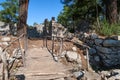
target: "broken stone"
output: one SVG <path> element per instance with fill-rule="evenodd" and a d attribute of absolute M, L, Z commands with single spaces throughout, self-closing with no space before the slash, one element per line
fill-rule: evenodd
<path fill-rule="evenodd" d="M 67 52 L 68 51 L 63 51 L 60 56 L 62 57 L 66 57 L 65 56 Z"/>
<path fill-rule="evenodd" d="M 120 70 L 118 69 L 116 69 L 112 71 L 114 73 L 112 73 L 114 80 L 116 79 L 120 79 Z"/>
<path fill-rule="evenodd" d="M 105 76 L 108 80 L 119 80 L 120 78 L 120 70 L 116 69 L 115 70 L 107 71 L 102 71 L 101 74 Z"/>
<path fill-rule="evenodd" d="M 77 48 L 76 47 L 72 47 L 73 52 L 74 51 L 77 51 Z"/>
<path fill-rule="evenodd" d="M 80 79 L 84 76 L 84 72 L 82 71 L 77 71 L 79 72 L 74 72 L 73 75 L 75 78 Z"/>
<path fill-rule="evenodd" d="M 8 61 L 9 64 L 13 62 L 15 59 L 16 58 L 9 58 Z"/>
<path fill-rule="evenodd" d="M 69 51 L 67 51 L 66 56 L 67 60 L 71 62 L 74 61 L 76 61 L 78 57 L 78 56 L 77 52 Z"/>
<path fill-rule="evenodd" d="M 58 61 L 58 58 L 56 54 L 53 54 L 54 60 L 57 61 Z"/>
<path fill-rule="evenodd" d="M 116 40 L 106 40 L 103 42 L 103 46 L 108 47 L 120 47 L 120 41 Z"/>
<path fill-rule="evenodd" d="M 98 38 L 98 35 L 95 33 L 93 33 L 90 35 L 91 39 L 94 39 Z"/>
<path fill-rule="evenodd" d="M 67 38 L 72 39 L 74 35 L 71 33 L 67 33 Z"/>
<path fill-rule="evenodd" d="M 17 59 L 22 57 L 22 52 L 20 52 L 24 50 L 23 49 L 21 50 L 18 48 L 17 48 L 13 50 L 13 56 L 11 57 L 17 58 Z"/>
<path fill-rule="evenodd" d="M 101 71 L 101 74 L 105 76 L 110 76 L 110 75 L 109 71 Z"/>
<path fill-rule="evenodd" d="M 89 37 L 89 34 L 85 33 L 84 34 L 85 39 L 87 37 Z"/>
<path fill-rule="evenodd" d="M 78 53 L 78 57 L 76 61 L 79 65 L 80 63 L 80 67 L 82 63 L 81 58 L 81 57 Z"/>
<path fill-rule="evenodd" d="M 1 40 L 4 42 L 10 42 L 11 40 L 11 38 L 9 37 L 3 37 Z"/>

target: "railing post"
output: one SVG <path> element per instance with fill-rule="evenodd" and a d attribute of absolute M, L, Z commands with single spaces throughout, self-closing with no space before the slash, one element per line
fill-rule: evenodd
<path fill-rule="evenodd" d="M 25 55 L 22 49 L 22 45 L 19 39 L 18 39 L 20 50 L 22 55 L 23 63 L 24 68 L 25 66 Z"/>
<path fill-rule="evenodd" d="M 23 36 L 24 41 L 23 39 L 24 43 L 24 53 L 26 53 L 27 49 L 27 37 L 25 33 Z"/>
<path fill-rule="evenodd" d="M 90 69 L 89 59 L 89 55 L 88 48 L 86 48 L 87 60 L 87 66 L 88 72 Z"/>
<path fill-rule="evenodd" d="M 45 37 L 46 43 L 45 41 L 46 44 L 45 45 L 47 49 L 47 36 Z"/>
<path fill-rule="evenodd" d="M 63 49 L 63 38 L 60 37 L 60 47 L 59 54 L 61 54 Z"/>
<path fill-rule="evenodd" d="M 3 75 L 2 80 L 9 80 L 9 74 L 8 69 L 8 65 L 6 56 L 6 52 L 4 51 L 2 51 L 1 58 L 2 58 L 3 66 Z"/>
<path fill-rule="evenodd" d="M 47 35 L 47 31 L 48 23 L 48 19 L 45 19 L 44 23 L 43 34 L 44 34 L 43 37 L 44 35 L 43 40 L 43 46 L 46 47 L 47 47 L 45 43 L 45 42 L 47 38 L 46 39 Z M 44 40 L 45 40 L 45 41 L 44 42 Z M 46 43 L 47 43 L 47 42 L 46 41 Z"/>
<path fill-rule="evenodd" d="M 52 55 L 54 52 L 54 36 L 52 36 Z"/>

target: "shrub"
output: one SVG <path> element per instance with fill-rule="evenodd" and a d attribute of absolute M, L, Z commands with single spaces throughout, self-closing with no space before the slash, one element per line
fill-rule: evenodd
<path fill-rule="evenodd" d="M 98 33 L 98 34 L 106 36 L 119 35 L 120 35 L 120 24 L 111 24 L 111 25 L 105 20 L 100 23 L 100 28 L 96 27 L 95 29 Z"/>

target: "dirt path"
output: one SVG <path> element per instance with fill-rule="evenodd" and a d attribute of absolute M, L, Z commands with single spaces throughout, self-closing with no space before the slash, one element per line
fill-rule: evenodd
<path fill-rule="evenodd" d="M 55 62 L 52 57 L 51 55 L 46 48 L 41 48 L 40 46 L 36 45 L 35 44 L 37 43 L 33 43 L 31 46 L 30 45 L 26 55 L 26 66 L 19 69 L 17 73 L 15 74 L 19 76 L 19 75 L 23 75 L 24 77 L 25 78 L 21 80 L 49 80 L 53 79 L 62 78 L 68 76 L 66 75 L 67 69 L 67 67 L 63 65 L 63 64 L 59 62 Z"/>

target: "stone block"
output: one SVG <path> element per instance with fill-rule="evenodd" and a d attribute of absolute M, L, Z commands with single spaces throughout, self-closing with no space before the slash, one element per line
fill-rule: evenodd
<path fill-rule="evenodd" d="M 120 41 L 118 40 L 104 40 L 103 42 L 103 46 L 108 47 L 120 47 Z"/>
<path fill-rule="evenodd" d="M 66 56 L 67 60 L 71 62 L 73 61 L 77 61 L 78 57 L 78 53 L 76 52 L 71 51 L 67 51 Z"/>
<path fill-rule="evenodd" d="M 109 48 L 96 46 L 96 49 L 100 52 L 108 54 L 111 54 L 112 53 L 112 49 Z"/>

